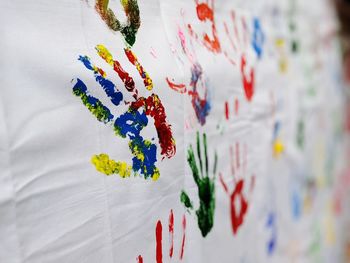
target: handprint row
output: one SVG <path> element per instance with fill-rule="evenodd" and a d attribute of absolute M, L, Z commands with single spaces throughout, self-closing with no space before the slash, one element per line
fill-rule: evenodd
<path fill-rule="evenodd" d="M 196 22 L 196 27 L 192 25 L 194 21 L 188 18 L 192 14 L 188 14 L 184 9 L 179 10 L 182 22 L 176 29 L 177 40 L 171 46 L 180 46 L 179 50 L 172 48 L 172 51 L 180 65 L 182 66 L 186 76 L 188 75 L 189 79 L 188 83 L 178 81 L 170 75 L 166 76 L 166 81 L 169 87 L 177 92 L 188 96 L 195 114 L 195 121 L 190 118 L 186 121 L 186 128 L 195 129 L 198 124 L 204 126 L 213 107 L 213 94 L 217 88 L 221 86 L 218 82 L 214 83 L 209 77 L 198 53 L 198 47 L 205 47 L 209 59 L 223 58 L 222 62 L 228 72 L 230 72 L 232 66 L 240 74 L 244 97 L 243 101 L 248 103 L 252 102 L 255 91 L 256 82 L 255 79 L 257 62 L 262 59 L 264 49 L 265 35 L 260 20 L 256 17 L 250 18 L 234 10 L 230 10 L 229 16 L 223 16 L 229 19 L 221 23 L 216 20 L 215 1 L 213 0 L 202 2 L 195 0 L 196 12 L 196 17 L 203 25 L 210 24 L 210 32 L 205 31 L 200 33 Z M 236 97 L 236 113 L 238 110 L 239 101 Z M 228 109 L 226 100 L 223 108 L 227 111 Z M 228 119 L 228 112 L 226 112 L 226 119 Z M 226 48 L 224 43 L 229 43 Z M 187 70 L 190 74 L 186 74 Z"/>
<path fill-rule="evenodd" d="M 142 132 L 149 123 L 149 116 L 153 119 L 161 150 L 160 154 L 162 158 L 172 158 L 176 152 L 176 145 L 171 126 L 167 118 L 166 110 L 159 96 L 154 93 L 147 97 L 140 96 L 133 77 L 125 71 L 118 59 L 114 59 L 110 51 L 103 45 L 97 45 L 95 48 L 100 58 L 111 66 L 124 85 L 125 89 L 132 97 L 132 101 L 127 101 L 123 92 L 108 78 L 105 70 L 95 65 L 87 55 L 79 56 L 79 59 L 87 69 L 93 72 L 95 80 L 103 89 L 115 108 L 119 111 L 124 103 L 128 108 L 124 113 L 118 116 L 114 116 L 109 108 L 103 104 L 102 100 L 91 95 L 88 88 L 82 79 L 76 78 L 73 90 L 74 95 L 80 97 L 83 103 L 96 118 L 113 129 L 116 136 L 128 139 L 128 147 L 132 155 L 132 164 L 124 161 L 116 161 L 112 159 L 105 153 L 100 153 L 93 156 L 91 161 L 98 171 L 107 175 L 118 174 L 123 178 L 135 175 L 156 180 L 160 177 L 160 171 L 156 164 L 158 152 L 156 143 L 152 140 L 143 138 Z M 224 22 L 223 27 L 232 49 L 230 52 L 224 49 L 218 34 L 218 27 L 215 17 L 214 0 L 203 3 L 195 1 L 197 17 L 202 23 L 210 21 L 212 34 L 203 33 L 203 36 L 195 32 L 191 24 L 185 22 L 185 16 L 183 9 L 179 15 L 183 18 L 184 27 L 178 27 L 178 37 L 183 54 L 190 64 L 191 78 L 189 84 L 177 84 L 168 77 L 164 79 L 170 88 L 190 97 L 192 107 L 198 123 L 204 126 L 212 108 L 210 82 L 197 56 L 193 42 L 201 44 L 210 52 L 216 55 L 222 54 L 229 62 L 235 66 L 239 64 L 245 96 L 248 103 L 252 100 L 255 85 L 254 78 L 255 74 L 253 68 L 248 68 L 246 54 L 248 48 L 254 49 L 258 58 L 262 57 L 264 39 L 264 35 L 258 18 L 253 19 L 253 31 L 249 32 L 245 16 L 238 16 L 234 11 L 230 12 L 231 24 Z M 107 0 L 96 0 L 95 9 L 111 30 L 120 32 L 125 41 L 124 53 L 128 60 L 136 69 L 143 81 L 146 91 L 152 91 L 154 82 L 131 49 L 136 40 L 136 35 L 141 23 L 139 7 L 136 0 L 121 2 L 127 17 L 127 22 L 123 24 L 117 19 Z M 236 111 L 238 112 L 239 103 L 236 99 Z M 176 50 L 176 55 L 180 57 Z"/>
<path fill-rule="evenodd" d="M 173 259 L 174 255 L 174 228 L 181 236 L 181 243 L 178 249 L 179 252 L 178 259 L 183 260 L 187 243 L 186 238 L 186 222 L 187 218 L 186 213 L 190 216 L 194 216 L 198 226 L 198 230 L 203 237 L 208 237 L 214 226 L 215 211 L 216 205 L 217 185 L 221 186 L 223 191 L 228 197 L 228 205 L 227 209 L 229 212 L 233 236 L 237 236 L 239 231 L 243 226 L 248 213 L 253 192 L 255 185 L 255 174 L 247 175 L 247 157 L 248 147 L 246 143 L 237 142 L 230 146 L 226 155 L 229 156 L 229 165 L 230 175 L 232 186 L 229 186 L 228 179 L 222 172 L 218 172 L 219 157 L 216 151 L 212 151 L 213 147 L 208 147 L 208 141 L 206 133 L 201 134 L 197 131 L 194 147 L 191 143 L 187 151 L 187 161 L 195 184 L 198 201 L 193 199 L 187 192 L 186 189 L 182 189 L 179 199 L 187 211 L 182 215 L 182 231 L 178 226 L 174 226 L 174 215 L 173 210 L 170 211 L 168 223 L 169 241 L 169 260 Z M 162 242 L 164 229 L 162 221 L 158 220 L 155 227 L 155 255 L 157 263 L 162 263 L 165 254 Z M 271 236 L 266 242 L 266 251 L 268 255 L 272 254 L 276 245 L 276 227 L 275 216 L 271 211 L 267 216 L 266 231 L 271 232 Z M 143 255 L 137 256 L 137 263 L 144 263 Z M 194 203 L 200 203 L 196 209 Z"/>
<path fill-rule="evenodd" d="M 176 147 L 170 124 L 168 123 L 164 107 L 159 96 L 153 93 L 147 98 L 140 96 L 134 80 L 117 59 L 114 59 L 110 51 L 103 45 L 97 45 L 95 49 L 100 58 L 110 65 L 123 83 L 125 88 L 132 96 L 132 101 L 125 101 L 123 94 L 112 81 L 108 79 L 105 70 L 96 66 L 88 56 L 79 56 L 79 61 L 83 63 L 86 69 L 92 72 L 96 82 L 100 85 L 111 102 L 116 107 L 120 107 L 122 103 L 128 106 L 127 110 L 116 118 L 112 113 L 110 109 L 99 99 L 89 94 L 89 90 L 83 80 L 77 78 L 73 87 L 73 92 L 75 96 L 79 97 L 88 110 L 95 116 L 97 120 L 111 127 L 117 136 L 128 139 L 129 148 L 133 156 L 131 165 L 125 162 L 111 160 L 107 154 L 101 153 L 93 156 L 91 160 L 97 170 L 107 175 L 117 174 L 124 178 L 129 177 L 133 174 L 156 180 L 160 177 L 160 170 L 156 167 L 157 155 L 157 145 L 150 140 L 144 139 L 140 132 L 148 125 L 148 117 L 153 117 L 162 157 L 172 158 L 176 152 Z M 216 54 L 223 53 L 232 64 L 236 64 L 222 48 L 217 33 L 217 29 L 214 18 L 214 1 L 207 3 L 200 3 L 196 1 L 198 20 L 203 21 L 209 20 L 212 24 L 212 38 L 205 34 L 201 40 L 199 35 L 194 32 L 190 24 L 187 25 L 187 35 L 180 28 L 178 33 L 182 49 L 188 60 L 192 63 L 190 89 L 183 84 L 175 84 L 167 78 L 167 82 L 171 88 L 175 89 L 181 93 L 187 93 L 191 96 L 192 106 L 200 124 L 204 125 L 211 106 L 208 99 L 203 70 L 197 59 L 194 47 L 189 48 L 188 44 L 193 42 L 187 40 L 185 35 L 201 43 L 211 52 Z M 198 225 L 204 237 L 209 233 L 213 226 L 215 207 L 215 182 L 217 166 L 217 154 L 215 154 L 212 172 L 213 176 L 209 177 L 206 135 L 204 133 L 202 141 L 204 148 L 204 165 L 202 160 L 199 134 L 197 132 L 197 159 L 191 145 L 188 151 L 188 159 L 194 180 L 197 186 L 200 205 L 196 212 Z M 136 33 L 140 25 L 139 11 L 136 1 L 131 1 L 123 5 L 128 18 L 128 24 L 114 28 L 113 25 L 120 23 L 108 7 L 108 1 L 96 1 L 96 9 L 103 19 L 112 30 L 121 32 L 126 41 L 124 52 L 128 60 L 137 69 L 147 91 L 151 91 L 153 87 L 153 81 L 130 48 L 135 42 Z M 225 31 L 233 49 L 241 54 L 242 81 L 247 101 L 251 100 L 254 90 L 254 73 L 251 69 L 249 79 L 245 74 L 245 57 L 239 47 L 243 41 L 247 46 L 248 33 L 245 18 L 237 19 L 234 11 L 230 13 L 235 37 L 230 36 L 228 25 L 224 23 Z M 225 191 L 230 196 L 233 233 L 236 233 L 239 227 L 243 222 L 243 218 L 247 210 L 248 204 L 242 193 L 246 184 L 243 179 L 234 180 L 234 189 L 230 192 L 220 173 L 220 181 Z M 262 51 L 263 36 L 259 22 L 255 18 L 254 23 L 253 46 L 259 58 Z M 186 192 L 182 191 L 181 200 L 189 211 L 194 209 L 191 201 Z M 234 206 L 234 201 L 240 198 L 241 210 L 237 211 Z M 239 160 L 240 145 L 236 145 L 236 155 Z M 204 92 L 204 98 L 200 97 L 198 89 Z M 253 179 L 249 186 L 252 191 L 254 183 Z M 237 170 L 240 166 L 240 162 L 236 161 Z M 239 34 L 239 28 L 244 29 Z M 241 26 L 237 26 L 239 19 Z"/>

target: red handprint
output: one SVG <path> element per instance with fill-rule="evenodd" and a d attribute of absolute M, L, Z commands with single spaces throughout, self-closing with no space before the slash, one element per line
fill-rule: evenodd
<path fill-rule="evenodd" d="M 155 230 L 156 240 L 156 263 L 162 263 L 163 261 L 163 248 L 162 244 L 163 234 L 163 228 L 161 220 L 158 220 L 156 226 Z M 169 252 L 169 258 L 172 259 L 174 254 L 174 215 L 173 210 L 171 210 L 169 216 L 168 224 L 169 240 L 170 245 Z M 184 255 L 184 251 L 186 235 L 185 236 L 186 226 L 186 218 L 185 213 L 182 218 L 182 235 L 181 246 L 179 254 L 179 259 L 182 260 Z M 136 259 L 137 259 L 137 263 L 143 263 L 143 258 L 140 254 Z"/>
<path fill-rule="evenodd" d="M 241 16 L 240 23 L 240 27 L 238 27 L 236 13 L 232 10 L 230 14 L 233 31 L 233 36 L 231 36 L 228 25 L 224 21 L 224 27 L 226 35 L 233 50 L 232 50 L 238 58 L 234 58 L 221 48 L 220 40 L 218 36 L 215 19 L 214 0 L 207 0 L 206 3 L 201 3 L 197 0 L 195 0 L 198 19 L 202 22 L 210 21 L 211 25 L 212 37 L 211 39 L 207 33 L 203 33 L 201 40 L 197 33 L 195 33 L 192 26 L 188 23 L 188 30 L 191 36 L 202 44 L 210 51 L 218 54 L 223 53 L 232 65 L 239 65 L 242 78 L 242 83 L 247 101 L 251 101 L 254 94 L 255 72 L 253 68 L 248 68 L 246 54 L 246 52 L 249 47 L 250 41 L 249 42 L 250 37 L 247 24 L 245 18 Z M 258 44 L 253 38 L 252 44 L 255 50 L 260 50 L 257 54 L 258 58 L 260 58 L 262 52 L 262 48 L 263 38 Z M 253 20 L 254 27 L 261 31 L 259 19 L 255 18 Z M 262 34 L 256 34 L 258 30 L 255 30 L 253 36 L 262 36 Z"/>
<path fill-rule="evenodd" d="M 233 146 L 230 147 L 230 153 L 231 171 L 234 181 L 234 188 L 231 193 L 229 189 L 223 178 L 222 174 L 220 172 L 219 178 L 225 192 L 229 195 L 230 199 L 231 220 L 233 233 L 235 236 L 242 225 L 244 221 L 245 216 L 248 210 L 249 203 L 249 199 L 245 196 L 243 191 L 245 187 L 245 181 L 244 177 L 246 170 L 246 162 L 247 148 L 245 143 L 243 147 L 244 155 L 243 163 L 241 166 L 240 153 L 240 147 L 239 143 L 236 143 L 235 147 L 236 149 L 235 157 L 235 161 L 234 159 Z M 254 181 L 256 177 L 252 176 L 250 185 L 249 194 L 251 193 L 254 187 Z M 238 173 L 244 174 L 242 178 L 237 178 L 236 175 Z M 238 202 L 240 207 L 236 208 L 237 202 Z"/>
<path fill-rule="evenodd" d="M 246 52 L 248 48 L 249 40 L 248 42 L 249 34 L 245 18 L 241 16 L 240 23 L 240 27 L 238 27 L 237 19 L 235 11 L 231 11 L 230 16 L 232 24 L 233 36 L 231 34 L 228 26 L 225 21 L 224 24 L 225 32 L 229 40 L 229 42 L 237 58 L 233 58 L 224 50 L 224 54 L 231 64 L 235 65 L 239 64 L 241 75 L 242 83 L 247 101 L 251 101 L 254 94 L 255 82 L 255 73 L 254 68 L 250 67 L 250 69 L 247 64 Z M 240 35 L 239 30 L 241 33 Z"/>

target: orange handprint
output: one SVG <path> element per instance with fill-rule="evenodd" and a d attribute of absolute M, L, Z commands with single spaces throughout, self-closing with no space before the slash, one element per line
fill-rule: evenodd
<path fill-rule="evenodd" d="M 199 3 L 199 1 L 195 0 L 196 6 L 196 10 L 198 19 L 202 22 L 207 22 L 208 20 L 211 24 L 212 36 L 211 38 L 207 33 L 203 33 L 203 35 L 201 41 L 205 47 L 214 53 L 220 53 L 221 51 L 221 47 L 217 32 L 216 23 L 214 17 L 214 0 L 208 0 L 204 3 Z M 193 28 L 192 28 L 191 24 L 188 24 L 187 26 L 192 37 L 195 37 L 198 41 L 199 39 L 198 34 L 194 32 Z"/>

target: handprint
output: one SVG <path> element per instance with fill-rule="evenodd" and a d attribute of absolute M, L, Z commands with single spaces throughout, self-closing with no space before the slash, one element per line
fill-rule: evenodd
<path fill-rule="evenodd" d="M 111 160 L 107 154 L 100 154 L 92 157 L 92 162 L 95 166 L 97 170 L 107 175 L 118 174 L 122 177 L 130 177 L 132 170 L 135 174 L 140 173 L 146 179 L 150 177 L 156 181 L 160 175 L 159 170 L 155 165 L 156 162 L 157 146 L 149 140 L 145 140 L 140 134 L 143 128 L 148 125 L 148 117 L 152 117 L 158 136 L 162 157 L 170 158 L 175 154 L 176 150 L 175 142 L 172 135 L 170 124 L 167 123 L 165 110 L 160 99 L 155 93 L 146 98 L 138 96 L 138 92 L 133 79 L 122 67 L 118 61 L 113 59 L 112 55 L 106 47 L 102 45 L 97 45 L 96 50 L 99 56 L 106 62 L 111 65 L 124 84 L 126 90 L 132 94 L 134 101 L 124 102 L 128 107 L 126 112 L 115 118 L 109 109 L 97 98 L 90 95 L 86 86 L 82 80 L 77 79 L 72 91 L 76 96 L 80 97 L 83 103 L 98 120 L 106 124 L 110 124 L 114 121 L 113 128 L 116 135 L 125 138 L 129 138 L 129 149 L 133 155 L 132 166 L 122 162 Z M 123 94 L 118 90 L 113 82 L 106 78 L 106 72 L 92 63 L 89 57 L 80 55 L 79 59 L 87 69 L 93 72 L 95 79 L 103 89 L 111 101 L 115 106 L 119 106 L 123 100 Z M 129 49 L 125 47 L 124 51 L 130 63 L 134 65 L 142 78 L 145 86 L 147 90 L 152 90 L 153 83 L 147 72 L 146 73 L 134 53 Z"/>
<path fill-rule="evenodd" d="M 244 155 L 243 164 L 241 163 L 240 152 L 240 144 L 236 142 L 235 149 L 236 147 L 235 160 L 234 159 L 234 151 L 232 145 L 230 148 L 231 173 L 233 177 L 234 181 L 233 180 L 234 187 L 232 191 L 230 191 L 221 173 L 219 175 L 220 181 L 222 185 L 224 190 L 228 195 L 230 199 L 231 221 L 233 233 L 235 236 L 244 222 L 245 216 L 248 210 L 249 201 L 244 194 L 245 182 L 246 182 L 244 178 L 236 178 L 236 174 L 240 173 L 244 175 L 246 171 L 246 145 L 244 145 Z M 254 181 L 256 177 L 252 176 L 250 186 L 249 193 L 250 195 L 254 187 Z M 237 203 L 239 204 L 237 208 Z"/>
<path fill-rule="evenodd" d="M 96 0 L 95 9 L 100 14 L 101 18 L 105 21 L 109 28 L 115 31 L 120 31 L 128 45 L 132 46 L 136 40 L 136 34 L 141 24 L 138 3 L 137 5 L 137 0 L 120 0 L 126 14 L 127 18 L 127 24 L 122 24 L 115 15 L 113 11 L 108 7 L 109 3 L 109 0 Z"/>
<path fill-rule="evenodd" d="M 204 157 L 204 162 L 205 168 L 203 173 L 203 163 L 201 150 L 200 143 L 200 139 L 199 132 L 197 132 L 197 156 L 199 164 L 199 171 L 192 145 L 189 146 L 187 159 L 191 169 L 194 180 L 198 188 L 199 207 L 196 211 L 198 226 L 200 228 L 203 238 L 209 233 L 212 228 L 214 223 L 215 201 L 215 177 L 217 165 L 217 155 L 215 151 L 214 159 L 213 176 L 211 179 L 209 176 L 209 166 L 207 152 L 207 141 L 205 132 L 203 135 Z M 193 210 L 193 205 L 189 197 L 185 191 L 182 191 L 180 198 L 181 201 L 185 206 L 188 210 Z"/>
<path fill-rule="evenodd" d="M 236 13 L 232 10 L 230 14 L 232 25 L 233 34 L 232 32 L 231 34 L 228 26 L 225 21 L 224 24 L 225 32 L 231 46 L 232 50 L 236 57 L 235 59 L 225 51 L 224 52 L 225 57 L 229 60 L 231 64 L 235 65 L 239 65 L 241 74 L 243 88 L 247 100 L 251 101 L 254 94 L 255 84 L 255 69 L 247 66 L 246 52 L 248 48 L 248 29 L 245 18 L 241 16 L 240 23 L 240 28 L 237 21 Z M 252 45 L 258 57 L 261 57 L 262 51 L 263 37 L 259 21 L 255 18 L 253 21 L 255 29 L 253 35 Z"/>
<path fill-rule="evenodd" d="M 162 244 L 163 240 L 163 229 L 162 222 L 158 219 L 156 226 L 155 232 L 156 238 L 156 263 L 162 263 L 163 261 L 163 248 Z M 169 258 L 173 260 L 174 252 L 174 215 L 173 210 L 171 210 L 169 215 L 168 226 L 169 240 L 170 244 L 169 253 Z M 179 253 L 179 260 L 182 260 L 184 255 L 185 242 L 186 238 L 186 218 L 185 213 L 182 218 L 182 234 L 181 245 Z M 137 259 L 137 263 L 143 263 L 143 258 L 140 254 L 136 259 Z"/>
<path fill-rule="evenodd" d="M 211 110 L 210 97 L 208 85 L 208 81 L 204 74 L 202 67 L 198 61 L 193 45 L 189 48 L 184 32 L 179 27 L 178 34 L 180 40 L 182 51 L 191 66 L 190 70 L 191 72 L 191 79 L 188 85 L 191 89 L 189 90 L 186 84 L 180 83 L 176 83 L 167 77 L 166 80 L 170 88 L 180 93 L 187 93 L 191 98 L 191 102 L 198 121 L 203 126 L 206 122 L 206 118 Z M 212 33 L 213 37 L 211 39 L 205 32 L 201 43 L 213 52 L 221 53 L 220 43 L 218 37 L 214 17 L 214 0 L 208 0 L 207 3 L 201 3 L 197 0 L 195 0 L 198 19 L 204 22 L 208 20 L 212 23 Z M 187 24 L 188 32 L 192 38 L 194 38 L 198 41 L 199 37 L 193 30 L 191 25 Z M 189 43 L 193 44 L 190 40 Z"/>
<path fill-rule="evenodd" d="M 230 53 L 234 53 L 239 58 L 233 58 L 228 52 L 223 50 L 221 46 L 217 31 L 217 28 L 215 19 L 214 0 L 206 0 L 206 3 L 201 3 L 197 0 L 195 0 L 198 19 L 202 22 L 210 21 L 211 25 L 211 38 L 206 32 L 201 39 L 189 23 L 187 27 L 190 34 L 193 38 L 201 43 L 211 52 L 218 54 L 223 53 L 230 63 L 234 65 L 238 65 L 241 73 L 243 87 L 247 101 L 251 101 L 254 94 L 255 82 L 255 70 L 247 66 L 247 59 L 246 52 L 248 48 L 248 40 L 249 36 L 248 27 L 245 18 L 240 19 L 242 30 L 239 29 L 235 12 L 231 10 L 230 14 L 232 22 L 233 32 L 234 36 L 231 36 L 228 25 L 224 21 L 224 26 L 225 32 L 232 49 Z M 253 31 L 251 37 L 252 38 L 251 45 L 259 60 L 262 56 L 265 37 L 259 19 L 255 17 L 252 19 L 253 25 Z M 239 34 L 240 30 L 244 34 Z"/>
<path fill-rule="evenodd" d="M 190 50 L 187 44 L 186 40 L 185 35 L 179 27 L 178 35 L 181 43 L 182 51 L 191 65 L 191 79 L 189 85 L 191 88 L 189 90 L 185 84 L 177 84 L 173 81 L 168 78 L 166 80 L 170 88 L 180 93 L 187 93 L 191 98 L 191 103 L 196 115 L 197 119 L 201 125 L 205 125 L 207 115 L 208 115 L 211 108 L 210 101 L 208 86 L 208 82 L 205 76 L 202 68 L 199 63 L 193 48 Z M 203 99 L 200 94 L 200 93 L 204 93 Z"/>
<path fill-rule="evenodd" d="M 212 36 L 211 38 L 207 33 L 203 33 L 203 35 L 201 41 L 205 47 L 209 50 L 214 53 L 220 53 L 221 51 L 221 47 L 216 27 L 216 23 L 214 17 L 214 0 L 206 0 L 206 3 L 201 3 L 200 4 L 198 0 L 195 0 L 196 6 L 196 10 L 198 19 L 202 22 L 207 22 L 208 20 L 211 24 Z M 190 23 L 187 26 L 192 37 L 195 37 L 198 41 L 199 37 L 194 31 Z"/>

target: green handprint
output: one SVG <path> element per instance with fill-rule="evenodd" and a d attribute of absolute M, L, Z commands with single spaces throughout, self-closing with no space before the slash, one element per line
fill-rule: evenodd
<path fill-rule="evenodd" d="M 192 145 L 191 144 L 188 150 L 187 160 L 190 166 L 194 180 L 197 185 L 198 189 L 198 195 L 200 203 L 199 207 L 196 211 L 198 226 L 200 228 L 203 238 L 209 233 L 212 228 L 214 223 L 215 201 L 215 179 L 217 164 L 217 154 L 215 151 L 213 174 L 213 178 L 209 178 L 209 168 L 207 152 L 207 141 L 205 132 L 203 136 L 205 175 L 203 172 L 203 163 L 201 154 L 200 139 L 199 133 L 198 131 L 196 136 L 197 148 L 197 156 L 199 163 L 199 170 Z M 188 210 L 193 210 L 193 206 L 192 202 L 186 192 L 183 190 L 181 193 L 180 200 L 185 206 Z"/>

